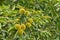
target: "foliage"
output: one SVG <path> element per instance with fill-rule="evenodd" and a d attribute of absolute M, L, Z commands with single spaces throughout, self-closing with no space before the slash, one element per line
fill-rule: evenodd
<path fill-rule="evenodd" d="M 0 0 L 0 40 L 59 40 L 60 38 L 60 0 Z"/>

